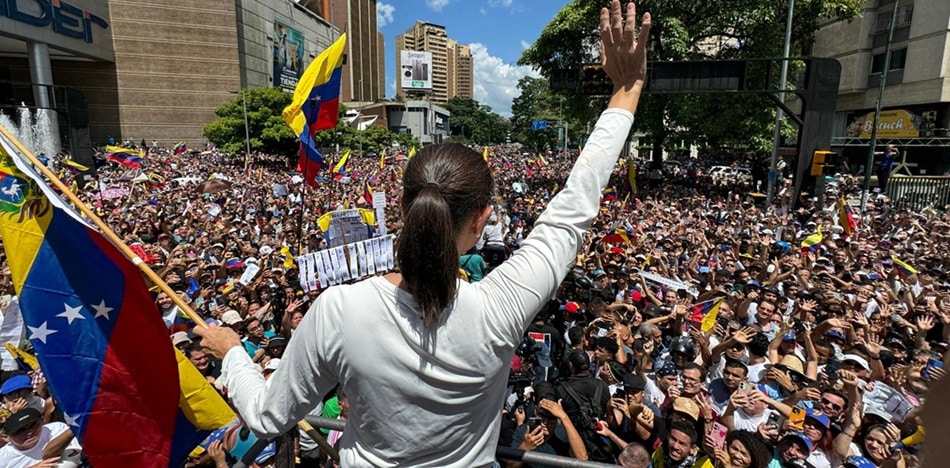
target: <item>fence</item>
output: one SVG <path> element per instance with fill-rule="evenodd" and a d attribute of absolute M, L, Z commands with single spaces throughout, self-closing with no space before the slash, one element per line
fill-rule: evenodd
<path fill-rule="evenodd" d="M 601 463 L 578 460 L 573 458 L 534 452 L 527 452 L 513 448 L 498 446 L 496 450 L 496 457 L 499 458 L 523 462 L 538 466 L 545 466 L 559 468 L 608 468 L 614 466 Z M 317 417 L 308 417 L 307 421 L 315 427 L 326 428 L 336 430 L 344 430 L 345 420 Z M 252 460 L 265 448 L 266 442 L 253 447 L 249 452 L 257 451 L 243 458 Z M 244 468 L 249 464 L 240 463 L 234 468 Z"/>
<path fill-rule="evenodd" d="M 931 207 L 942 209 L 950 203 L 950 177 L 944 176 L 906 176 L 894 175 L 888 180 L 886 194 L 894 203 L 898 209 L 908 209 L 914 211 L 920 211 L 926 208 Z"/>

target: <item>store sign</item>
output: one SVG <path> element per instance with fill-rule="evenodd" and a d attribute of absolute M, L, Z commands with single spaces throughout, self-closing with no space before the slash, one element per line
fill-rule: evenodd
<path fill-rule="evenodd" d="M 78 7 L 61 0 L 0 0 L 0 16 L 7 17 L 14 21 L 27 24 L 41 28 L 51 28 L 55 33 L 69 37 L 82 40 L 87 43 L 94 43 L 93 32 L 97 28 L 108 29 L 110 24 L 104 19 Z"/>
<path fill-rule="evenodd" d="M 882 110 L 877 123 L 877 138 L 914 138 L 931 136 L 935 125 L 936 117 L 936 111 L 931 110 L 917 113 L 906 109 Z M 854 115 L 847 129 L 847 136 L 866 139 L 870 138 L 874 125 L 874 111 L 866 114 Z"/>

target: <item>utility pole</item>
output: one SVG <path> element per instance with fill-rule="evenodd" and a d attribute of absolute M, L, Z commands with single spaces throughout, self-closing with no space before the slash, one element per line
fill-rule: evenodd
<path fill-rule="evenodd" d="M 768 177 L 767 206 L 771 206 L 772 201 L 776 190 L 778 179 L 777 165 L 779 148 L 782 140 L 781 131 L 784 113 L 781 107 L 778 107 L 776 111 L 775 128 L 773 142 L 773 149 Z M 789 0 L 789 5 L 787 16 L 785 39 L 781 69 L 780 80 L 780 91 L 778 97 L 780 101 L 784 102 L 785 95 L 784 90 L 787 85 L 788 62 L 788 57 L 790 53 L 790 43 L 793 20 L 794 8 L 795 0 Z"/>
<path fill-rule="evenodd" d="M 863 213 L 866 209 L 867 202 L 869 194 L 871 177 L 875 151 L 877 143 L 878 123 L 882 109 L 883 94 L 885 89 L 891 58 L 891 50 L 898 8 L 900 1 L 895 1 L 890 22 L 886 45 L 884 65 L 881 75 L 872 128 L 867 160 L 865 167 L 865 173 L 862 192 L 860 208 Z"/>

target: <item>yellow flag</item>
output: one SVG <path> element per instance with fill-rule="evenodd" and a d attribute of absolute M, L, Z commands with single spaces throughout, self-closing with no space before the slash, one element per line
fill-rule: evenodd
<path fill-rule="evenodd" d="M 280 252 L 285 258 L 283 265 L 284 268 L 292 268 L 294 265 L 294 259 L 290 251 L 289 246 L 285 246 L 281 248 Z"/>
<path fill-rule="evenodd" d="M 385 158 L 386 154 L 385 150 L 386 149 L 382 150 L 380 155 L 380 159 L 379 166 L 380 164 L 380 169 L 383 169 L 385 166 Z"/>
<path fill-rule="evenodd" d="M 229 424 L 236 416 L 233 411 L 207 380 L 184 355 L 181 351 L 175 349 L 178 367 L 181 392 L 180 397 L 180 409 L 187 420 L 200 430 L 214 430 Z"/>
<path fill-rule="evenodd" d="M 413 146 L 410 150 L 407 156 L 407 159 L 411 159 L 416 153 L 416 148 Z"/>

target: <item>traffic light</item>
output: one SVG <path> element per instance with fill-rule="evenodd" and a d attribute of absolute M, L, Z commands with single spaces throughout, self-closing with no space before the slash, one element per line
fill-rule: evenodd
<path fill-rule="evenodd" d="M 613 92 L 613 84 L 601 65 L 597 64 L 587 64 L 582 65 L 581 88 L 581 93 L 585 95 L 605 95 L 610 96 Z"/>
<path fill-rule="evenodd" d="M 836 153 L 830 151 L 818 150 L 813 153 L 813 157 L 810 174 L 812 176 L 820 176 L 823 174 L 825 166 L 830 166 L 825 162 L 830 162 L 830 156 L 836 154 Z"/>

